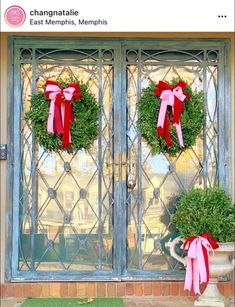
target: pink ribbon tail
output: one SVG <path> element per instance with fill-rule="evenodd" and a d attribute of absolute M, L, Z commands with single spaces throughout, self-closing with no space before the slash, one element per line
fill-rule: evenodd
<path fill-rule="evenodd" d="M 162 128 L 164 127 L 164 123 L 167 107 L 167 102 L 166 100 L 162 100 L 161 104 L 158 118 L 157 127 L 162 127 Z"/>
<path fill-rule="evenodd" d="M 158 117 L 157 126 L 158 128 L 161 127 L 163 131 L 164 129 L 164 124 L 167 110 L 167 106 L 173 106 L 174 100 L 174 96 L 172 91 L 170 90 L 165 90 L 161 93 L 160 100 L 161 98 L 161 103 Z"/>
<path fill-rule="evenodd" d="M 55 128 L 55 132 L 59 135 L 63 134 L 63 126 L 61 120 L 61 115 L 60 108 L 59 106 L 55 104 L 54 122 Z"/>
<path fill-rule="evenodd" d="M 193 285 L 194 293 L 196 294 L 200 294 L 199 281 L 199 270 L 197 257 L 198 243 L 198 237 L 191 242 L 188 252 L 187 264 L 185 280 L 184 289 L 190 291 Z"/>
<path fill-rule="evenodd" d="M 188 257 L 187 260 L 187 266 L 186 273 L 185 277 L 184 290 L 186 290 L 190 291 L 192 287 L 192 283 L 193 277 L 192 279 L 193 273 L 192 259 Z"/>
<path fill-rule="evenodd" d="M 199 273 L 199 265 L 197 259 L 193 259 L 192 262 L 193 260 L 193 286 L 194 292 L 197 296 L 197 294 L 201 294 L 200 291 L 199 284 L 200 286 Z"/>
<path fill-rule="evenodd" d="M 200 281 L 201 283 L 205 282 L 206 284 L 207 280 L 207 272 L 205 268 L 206 268 L 205 258 L 204 257 L 202 247 L 203 249 L 203 244 L 208 252 L 208 246 L 207 248 L 208 242 L 209 241 L 205 242 L 205 238 L 198 247 L 198 253 L 197 260 L 199 268 Z"/>
<path fill-rule="evenodd" d="M 54 134 L 54 116 L 55 104 L 55 100 L 51 100 L 49 111 L 48 119 L 47 124 L 47 132 L 53 134 Z"/>
<path fill-rule="evenodd" d="M 178 98 L 179 100 L 183 102 L 184 101 L 186 97 L 183 93 L 183 91 L 181 87 L 179 86 L 177 86 L 173 91 L 174 96 Z M 177 133 L 177 135 L 180 147 L 184 147 L 182 132 L 181 125 L 180 121 L 179 120 L 179 124 L 175 124 L 176 129 Z M 173 112 L 175 111 L 173 105 Z"/>
<path fill-rule="evenodd" d="M 48 133 L 50 133 L 54 134 L 54 127 L 55 113 L 57 113 L 56 108 L 57 110 L 57 106 L 55 106 L 56 97 L 61 91 L 61 90 L 58 85 L 47 84 L 45 91 L 47 95 L 47 93 L 49 93 L 48 97 L 50 100 L 50 105 L 48 118 L 47 125 L 47 129 Z"/>
<path fill-rule="evenodd" d="M 175 124 L 176 129 L 177 133 L 177 135 L 180 147 L 184 147 L 184 144 L 183 139 L 181 125 L 179 120 L 179 124 Z"/>

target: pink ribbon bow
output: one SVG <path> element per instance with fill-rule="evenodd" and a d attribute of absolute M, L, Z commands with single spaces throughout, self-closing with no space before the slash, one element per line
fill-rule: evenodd
<path fill-rule="evenodd" d="M 79 87 L 77 83 L 69 84 L 64 90 L 59 85 L 59 83 L 49 80 L 47 80 L 45 84 L 45 91 L 46 97 L 51 100 L 49 112 L 47 124 L 47 131 L 52 134 L 56 133 L 59 135 L 63 134 L 62 142 L 64 148 L 68 147 L 71 142 L 70 126 L 70 122 L 74 122 L 74 115 L 73 117 L 71 102 L 72 98 L 79 99 L 82 95 Z"/>
<path fill-rule="evenodd" d="M 170 130 L 169 132 L 170 127 L 169 120 L 167 112 L 167 108 L 168 106 L 172 107 L 173 123 L 176 128 L 178 140 L 181 147 L 184 147 L 182 132 L 180 120 L 180 116 L 183 110 L 184 106 L 182 102 L 186 99 L 190 99 L 188 93 L 183 93 L 183 89 L 186 85 L 186 83 L 182 81 L 178 82 L 175 87 L 172 88 L 169 84 L 159 80 L 157 87 L 154 91 L 155 94 L 160 97 L 161 101 L 160 111 L 158 116 L 157 127 L 158 136 L 164 136 L 168 147 L 172 145 L 170 135 Z"/>
<path fill-rule="evenodd" d="M 183 249 L 187 254 L 187 263 L 186 274 L 185 279 L 184 290 L 191 290 L 192 286 L 195 294 L 201 294 L 200 291 L 199 284 L 204 282 L 208 284 L 209 278 L 209 263 L 208 258 L 209 250 L 215 251 L 213 250 L 219 247 L 219 246 L 215 240 L 209 235 L 205 233 L 201 236 L 197 237 L 192 237 L 188 238 L 184 244 Z"/>

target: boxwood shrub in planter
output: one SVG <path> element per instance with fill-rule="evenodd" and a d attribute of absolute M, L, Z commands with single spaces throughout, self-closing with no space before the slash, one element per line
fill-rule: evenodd
<path fill-rule="evenodd" d="M 204 233 L 208 233 L 218 242 L 231 242 L 235 240 L 235 235 L 234 206 L 229 195 L 224 190 L 217 186 L 204 189 L 191 189 L 184 193 L 182 195 L 176 205 L 176 212 L 171 219 L 175 223 L 176 227 L 179 231 L 182 238 L 186 239 L 191 236 L 198 236 Z"/>

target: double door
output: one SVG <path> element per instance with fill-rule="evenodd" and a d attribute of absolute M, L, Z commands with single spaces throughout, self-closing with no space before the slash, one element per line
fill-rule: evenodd
<path fill-rule="evenodd" d="M 13 40 L 12 45 L 14 52 L 12 56 L 14 83 L 11 109 L 14 114 L 14 121 L 9 132 L 15 137 L 10 149 L 14 163 L 10 168 L 14 178 L 10 183 L 14 192 L 12 196 L 13 216 L 12 249 L 11 268 L 13 277 L 20 277 L 24 279 L 83 279 L 164 278 L 177 278 L 182 275 L 183 267 L 171 257 L 165 243 L 175 236 L 176 230 L 171 221 L 177 199 L 182 192 L 194 186 L 199 187 L 210 186 L 219 181 L 228 187 L 228 180 L 223 162 L 226 157 L 226 137 L 221 138 L 225 128 L 218 125 L 227 115 L 224 105 L 225 91 L 224 84 L 225 78 L 224 63 L 226 48 L 224 42 L 164 41 L 157 40 L 145 41 L 62 39 L 30 39 L 19 38 Z M 45 152 L 37 143 L 28 124 L 24 120 L 24 114 L 30 109 L 30 97 L 32 93 L 40 91 L 46 80 L 64 80 L 71 76 L 89 84 L 89 89 L 96 97 L 101 107 L 99 118 L 99 136 L 89 150 L 69 154 L 62 152 L 57 154 Z M 156 82 L 163 80 L 169 81 L 175 77 L 183 78 L 195 89 L 204 91 L 206 120 L 204 126 L 193 147 L 172 157 L 163 153 L 156 155 L 151 155 L 151 149 L 141 136 L 136 125 L 138 117 L 137 103 L 140 98 L 142 89 L 148 86 L 150 80 Z"/>

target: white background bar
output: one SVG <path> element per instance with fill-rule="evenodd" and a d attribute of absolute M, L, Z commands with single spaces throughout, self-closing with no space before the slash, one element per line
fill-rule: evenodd
<path fill-rule="evenodd" d="M 77 0 L 40 0 L 36 1 L 24 0 L 1 0 L 1 31 L 6 32 L 58 32 L 114 32 L 118 31 L 123 32 L 146 32 L 228 32 L 226 31 L 234 32 L 234 0 L 152 0 L 115 0 L 89 0 L 85 1 Z M 9 26 L 4 19 L 4 14 L 7 8 L 13 5 L 17 5 L 23 8 L 26 14 L 26 19 L 23 25 L 16 27 Z M 30 16 L 30 11 L 50 11 L 69 10 L 75 9 L 79 12 L 78 16 Z"/>

